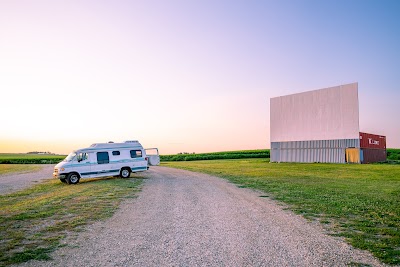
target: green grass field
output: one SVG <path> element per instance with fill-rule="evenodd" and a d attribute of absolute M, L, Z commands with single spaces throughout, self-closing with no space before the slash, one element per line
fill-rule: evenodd
<path fill-rule="evenodd" d="M 388 149 L 387 150 L 387 159 L 390 160 L 400 161 L 400 149 L 394 149 L 390 148 Z"/>
<path fill-rule="evenodd" d="M 270 158 L 270 149 L 265 149 L 263 150 L 250 150 L 236 151 L 214 152 L 209 153 L 189 154 L 163 155 L 160 156 L 160 160 L 164 162 L 169 161 L 184 161 L 205 160 L 228 159 L 254 158 Z"/>
<path fill-rule="evenodd" d="M 60 246 L 60 241 L 72 231 L 79 231 L 87 224 L 110 217 L 119 206 L 120 202 L 125 199 L 134 197 L 142 181 L 133 174 L 130 179 L 111 178 L 85 179 L 78 184 L 73 186 L 66 185 L 57 180 L 51 180 L 19 192 L 0 196 L 0 266 L 5 266 L 17 263 L 25 262 L 32 259 L 43 260 L 51 259 L 49 254 Z"/>
<path fill-rule="evenodd" d="M 48 155 L 30 154 L 4 153 L 0 153 L 0 164 L 55 164 L 63 160 L 66 156 L 64 155 Z"/>
<path fill-rule="evenodd" d="M 377 257 L 384 262 L 390 264 L 400 264 L 400 165 L 380 164 L 359 165 L 355 164 L 330 164 L 272 163 L 265 159 L 196 161 L 186 162 L 163 162 L 163 166 L 179 168 L 210 174 L 225 178 L 243 187 L 255 188 L 264 191 L 264 197 L 269 197 L 283 203 L 290 209 L 311 220 L 318 220 L 333 235 L 342 236 L 355 247 L 371 251 Z"/>

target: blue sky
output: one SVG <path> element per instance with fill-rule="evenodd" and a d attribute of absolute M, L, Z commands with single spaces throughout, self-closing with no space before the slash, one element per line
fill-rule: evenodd
<path fill-rule="evenodd" d="M 269 148 L 269 98 L 355 82 L 359 83 L 360 131 L 387 135 L 388 147 L 400 147 L 400 125 L 398 121 L 400 42 L 400 1 L 67 1 L 12 1 L 2 0 L 0 6 L 0 114 L 8 114 L 1 117 L 0 152 L 25 152 L 33 150 L 46 150 L 61 153 L 96 142 L 138 139 L 146 146 L 159 147 L 162 153 L 193 152 L 265 148 Z"/>

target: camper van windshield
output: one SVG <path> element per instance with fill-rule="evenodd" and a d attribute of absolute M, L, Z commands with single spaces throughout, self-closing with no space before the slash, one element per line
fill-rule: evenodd
<path fill-rule="evenodd" d="M 75 158 L 76 154 L 75 152 L 71 152 L 64 160 L 65 162 L 69 162 L 73 160 Z"/>

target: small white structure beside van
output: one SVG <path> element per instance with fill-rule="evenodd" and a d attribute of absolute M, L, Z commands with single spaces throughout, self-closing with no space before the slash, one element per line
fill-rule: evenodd
<path fill-rule="evenodd" d="M 151 155 L 151 161 L 146 154 L 146 151 L 138 141 L 126 141 L 122 143 L 115 143 L 111 142 L 107 143 L 96 143 L 87 148 L 78 149 L 72 152 L 61 162 L 55 166 L 53 176 L 68 184 L 75 184 L 79 182 L 80 178 L 90 178 L 110 176 L 119 176 L 123 178 L 128 178 L 132 172 L 137 172 L 149 170 L 149 165 L 158 165 L 160 161 L 158 151 L 158 149 L 149 149 L 154 152 Z"/>

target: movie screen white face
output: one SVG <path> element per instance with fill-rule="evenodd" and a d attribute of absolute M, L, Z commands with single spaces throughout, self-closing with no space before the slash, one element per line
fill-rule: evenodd
<path fill-rule="evenodd" d="M 358 92 L 358 83 L 344 85 L 323 89 L 273 98 L 270 101 L 270 120 L 271 142 L 314 140 L 357 139 L 359 135 L 359 115 Z"/>

